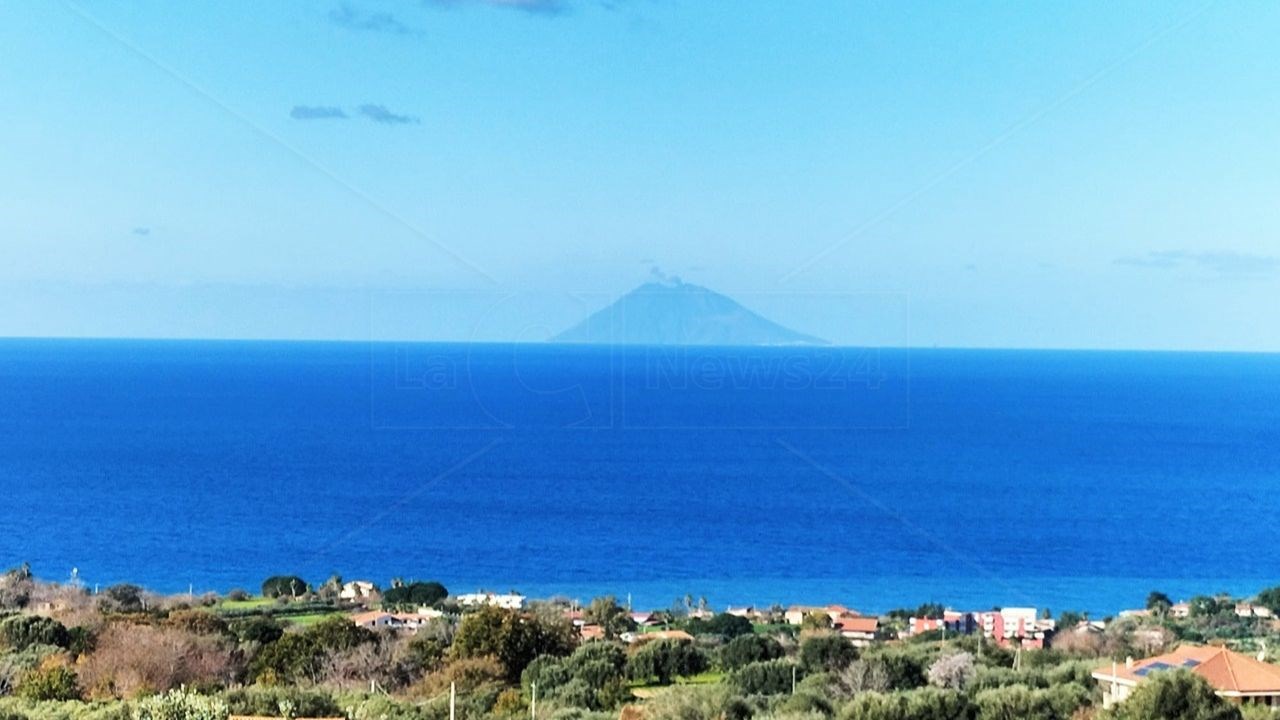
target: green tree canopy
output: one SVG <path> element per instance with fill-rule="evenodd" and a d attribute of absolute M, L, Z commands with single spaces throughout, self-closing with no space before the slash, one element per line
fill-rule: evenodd
<path fill-rule="evenodd" d="M 634 630 L 636 626 L 628 611 L 618 603 L 614 596 L 604 596 L 593 599 L 583 613 L 584 619 L 587 623 L 599 625 L 603 630 L 605 638 L 611 640 L 615 639 L 623 633 Z"/>
<path fill-rule="evenodd" d="M 310 586 L 301 577 L 290 575 L 281 575 L 268 578 L 261 585 L 262 596 L 270 598 L 286 597 L 295 598 L 305 594 Z"/>
<path fill-rule="evenodd" d="M 716 635 L 731 639 L 744 635 L 752 634 L 754 630 L 752 623 L 746 618 L 725 613 L 721 613 L 707 619 L 699 618 L 691 618 L 683 625 L 687 632 L 694 635 Z"/>
<path fill-rule="evenodd" d="M 709 666 L 709 658 L 689 641 L 667 638 L 647 642 L 632 654 L 628 660 L 627 673 L 633 679 L 643 681 L 655 680 L 662 685 L 670 684 L 671 680 L 676 677 L 695 675 L 706 670 Z"/>
<path fill-rule="evenodd" d="M 1150 610 L 1159 614 L 1163 614 L 1169 610 L 1173 603 L 1167 594 L 1162 592 L 1153 590 L 1148 594 L 1146 602 L 1146 609 Z"/>
<path fill-rule="evenodd" d="M 744 666 L 750 663 L 776 659 L 782 657 L 784 653 L 782 646 L 772 638 L 752 634 L 736 637 L 727 643 L 720 649 L 719 656 L 721 667 L 726 670 L 733 670 Z"/>
<path fill-rule="evenodd" d="M 799 656 L 801 665 L 809 672 L 838 671 L 846 667 L 859 657 L 857 650 L 849 640 L 836 633 L 811 635 L 801 642 Z"/>
<path fill-rule="evenodd" d="M 565 620 L 494 607 L 486 607 L 464 616 L 455 636 L 451 651 L 456 658 L 494 657 L 502 664 L 509 680 L 518 680 L 526 666 L 536 658 L 543 655 L 558 657 L 567 656 L 575 647 L 575 636 L 571 625 Z"/>
<path fill-rule="evenodd" d="M 395 586 L 386 590 L 382 595 L 383 602 L 388 605 L 403 606 L 435 606 L 448 597 L 448 590 L 440 582 L 428 581 Z"/>
<path fill-rule="evenodd" d="M 68 648 L 70 640 L 70 635 L 66 627 L 56 620 L 41 616 L 19 615 L 0 620 L 0 643 L 12 651 L 20 652 L 33 645 L 47 645 Z"/>

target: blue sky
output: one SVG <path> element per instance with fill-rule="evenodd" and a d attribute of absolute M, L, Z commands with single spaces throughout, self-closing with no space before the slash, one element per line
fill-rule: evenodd
<path fill-rule="evenodd" d="M 725 292 L 789 326 L 841 342 L 955 346 L 1280 350 L 1280 141 L 1280 56 L 1274 52 L 1280 9 L 1276 3 L 906 3 L 647 0 L 351 0 L 347 2 L 189 3 L 61 0 L 0 5 L 0 110 L 5 118 L 0 153 L 0 335 L 191 337 L 530 339 L 562 329 L 658 269 Z"/>

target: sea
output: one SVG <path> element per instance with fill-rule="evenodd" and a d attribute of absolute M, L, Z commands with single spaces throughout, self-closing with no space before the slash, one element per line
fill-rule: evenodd
<path fill-rule="evenodd" d="M 1154 588 L 1176 597 L 1224 591 L 1244 596 L 1280 582 L 1280 355 L 1252 354 L 845 348 L 676 348 L 555 345 L 6 339 L 0 350 L 0 564 L 29 563 L 42 578 L 100 587 L 128 581 L 166 592 L 255 589 L 266 576 L 290 572 L 317 584 L 336 573 L 349 580 L 437 579 L 455 593 L 485 590 L 582 599 L 609 593 L 638 607 L 666 608 L 690 596 L 717 606 L 838 603 L 871 612 L 935 601 L 961 609 L 1024 606 L 1105 614 L 1139 605 Z"/>

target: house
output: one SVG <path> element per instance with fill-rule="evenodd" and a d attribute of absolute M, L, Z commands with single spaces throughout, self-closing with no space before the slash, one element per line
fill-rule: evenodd
<path fill-rule="evenodd" d="M 833 624 L 841 616 L 858 616 L 859 613 L 841 605 L 835 604 L 822 607 L 793 605 L 784 612 L 784 620 L 791 625 L 801 625 L 807 616 L 817 613 L 827 614 Z"/>
<path fill-rule="evenodd" d="M 578 626 L 580 638 L 584 641 L 603 639 L 605 638 L 605 633 L 602 626 L 594 624 L 583 624 Z"/>
<path fill-rule="evenodd" d="M 1089 634 L 1095 634 L 1103 632 L 1106 627 L 1105 621 L 1087 620 L 1081 620 L 1070 629 L 1070 632 L 1080 635 Z"/>
<path fill-rule="evenodd" d="M 466 607 L 493 606 L 505 609 L 518 610 L 523 608 L 526 600 L 525 596 L 513 593 L 499 595 L 491 592 L 479 592 L 460 595 L 455 598 L 459 606 Z"/>
<path fill-rule="evenodd" d="M 630 619 L 639 627 L 644 627 L 655 626 L 661 624 L 661 619 L 656 613 L 648 612 L 630 612 Z"/>
<path fill-rule="evenodd" d="M 726 614 L 738 617 L 746 618 L 751 620 L 755 620 L 759 618 L 761 613 L 751 606 L 739 607 L 729 606 L 726 611 Z"/>
<path fill-rule="evenodd" d="M 839 618 L 834 621 L 834 628 L 842 636 L 851 641 L 853 645 L 860 647 L 867 646 L 875 640 L 878 629 L 879 618 L 848 615 Z"/>
<path fill-rule="evenodd" d="M 1249 618 L 1269 618 L 1273 617 L 1272 611 L 1267 607 L 1245 602 L 1238 602 L 1235 606 L 1235 613 L 1238 617 Z"/>
<path fill-rule="evenodd" d="M 1173 618 L 1177 618 L 1184 619 L 1189 617 L 1191 613 L 1191 607 L 1189 603 L 1185 601 L 1181 601 L 1170 606 L 1168 611 L 1168 615 Z"/>
<path fill-rule="evenodd" d="M 362 601 L 375 598 L 378 594 L 378 589 L 372 582 L 364 581 L 352 581 L 344 584 L 339 593 L 339 599 L 347 601 Z"/>
<path fill-rule="evenodd" d="M 1126 610 L 1123 610 L 1118 613 L 1118 618 L 1133 618 L 1148 617 L 1153 613 L 1148 609 L 1130 609 Z"/>
<path fill-rule="evenodd" d="M 1280 667 L 1221 647 L 1184 645 L 1169 653 L 1136 661 L 1130 659 L 1123 664 L 1113 663 L 1101 666 L 1092 673 L 1092 677 L 1098 682 L 1103 692 L 1104 708 L 1110 707 L 1128 697 L 1137 686 L 1154 674 L 1166 670 L 1184 668 L 1205 679 L 1213 688 L 1217 695 L 1233 702 L 1280 708 Z"/>
<path fill-rule="evenodd" d="M 952 610 L 946 610 L 941 618 L 932 618 L 910 617 L 908 621 L 907 635 L 912 636 L 932 631 L 942 631 L 947 635 L 956 634 L 967 635 L 976 632 L 978 627 L 978 620 L 972 612 L 960 612 Z"/>
<path fill-rule="evenodd" d="M 976 613 L 977 622 L 985 637 L 993 638 L 999 646 L 1017 646 L 1026 649 L 1039 649 L 1044 647 L 1045 641 L 1055 629 L 1055 621 L 1050 618 L 1039 618 L 1036 608 L 1004 608 L 997 611 Z"/>
<path fill-rule="evenodd" d="M 358 626 L 373 630 L 407 631 L 414 633 L 427 624 L 443 616 L 441 611 L 431 608 L 422 608 L 416 613 L 396 613 L 380 611 L 371 611 L 356 613 L 350 616 L 351 621 Z"/>

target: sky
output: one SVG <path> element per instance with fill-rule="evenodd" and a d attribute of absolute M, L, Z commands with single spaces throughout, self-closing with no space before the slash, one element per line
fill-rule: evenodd
<path fill-rule="evenodd" d="M 0 249 L 0 336 L 537 340 L 559 331 L 643 281 L 671 274 L 725 293 L 782 324 L 841 343 L 925 346 L 1280 351 L 1280 53 L 1280 4 L 1268 2 L 961 3 L 653 0 L 382 0 L 174 3 L 157 0 L 54 0 L 0 4 Z"/>

